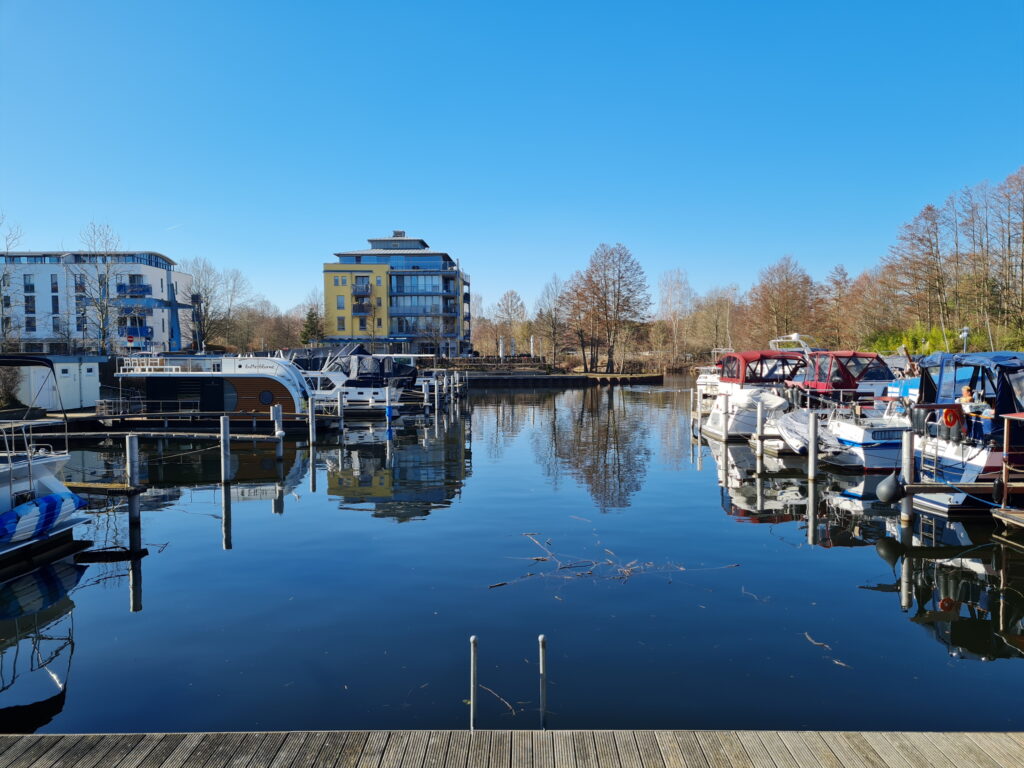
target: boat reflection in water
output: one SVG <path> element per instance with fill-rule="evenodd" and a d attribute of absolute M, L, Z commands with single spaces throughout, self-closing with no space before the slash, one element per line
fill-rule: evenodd
<path fill-rule="evenodd" d="M 88 542 L 73 542 L 69 534 L 60 541 L 50 541 L 49 555 L 35 557 L 31 565 L 13 566 L 0 562 L 0 656 L 0 733 L 32 733 L 48 723 L 63 710 L 74 647 L 72 612 L 75 606 L 68 593 L 79 583 L 88 567 L 75 563 L 74 552 L 88 546 Z"/>
<path fill-rule="evenodd" d="M 449 507 L 471 472 L 471 419 L 467 416 L 438 414 L 418 422 L 409 420 L 390 429 L 382 426 L 346 430 L 344 444 L 335 448 L 323 447 L 318 448 L 318 459 L 327 469 L 327 495 L 341 499 L 340 507 L 350 504 L 372 504 L 374 517 L 390 517 L 400 522 L 425 518 L 434 510 Z"/>

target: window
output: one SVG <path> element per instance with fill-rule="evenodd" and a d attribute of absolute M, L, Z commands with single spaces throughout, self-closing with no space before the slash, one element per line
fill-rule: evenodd
<path fill-rule="evenodd" d="M 86 373 L 88 374 L 92 374 L 94 371 L 93 367 L 89 366 L 91 367 L 86 367 Z"/>
<path fill-rule="evenodd" d="M 76 318 L 76 330 L 79 332 L 84 332 L 86 329 L 86 317 L 83 315 L 78 315 Z"/>
<path fill-rule="evenodd" d="M 164 279 L 162 278 L 160 278 L 160 288 L 161 294 L 164 290 Z"/>
<path fill-rule="evenodd" d="M 347 276 L 342 276 L 341 281 L 342 286 L 347 286 L 348 282 L 347 280 Z"/>
<path fill-rule="evenodd" d="M 25 322 L 25 328 L 26 332 L 36 332 L 36 319 L 33 317 L 26 317 Z"/>
<path fill-rule="evenodd" d="M 336 298 L 336 309 L 341 310 L 345 310 L 345 297 L 342 295 L 338 295 Z"/>
<path fill-rule="evenodd" d="M 382 286 L 382 277 L 377 275 L 376 280 L 376 284 L 378 287 Z"/>
<path fill-rule="evenodd" d="M 380 296 L 376 297 L 376 306 L 381 308 L 382 304 L 382 300 Z"/>
<path fill-rule="evenodd" d="M 162 317 L 161 322 L 161 330 L 162 332 L 166 332 L 166 319 Z"/>
<path fill-rule="evenodd" d="M 84 275 L 80 274 L 75 274 L 74 279 L 75 293 L 85 293 L 85 279 Z"/>
<path fill-rule="evenodd" d="M 340 279 L 338 275 L 333 276 L 333 286 L 338 287 L 340 283 Z"/>
<path fill-rule="evenodd" d="M 345 316 L 337 316 L 337 331 L 345 331 Z"/>
<path fill-rule="evenodd" d="M 58 279 L 58 275 L 50 273 L 50 289 L 52 293 L 57 293 L 59 289 Z"/>
<path fill-rule="evenodd" d="M 26 296 L 24 300 L 25 304 L 25 314 L 35 314 L 36 309 L 35 306 L 35 296 Z"/>
<path fill-rule="evenodd" d="M 53 315 L 52 318 L 52 329 L 54 333 L 59 333 L 61 330 L 61 319 L 59 315 Z"/>
<path fill-rule="evenodd" d="M 34 284 L 34 275 L 30 273 L 24 273 L 23 278 L 24 292 L 29 293 L 34 293 L 35 289 Z"/>
<path fill-rule="evenodd" d="M 11 308 L 11 300 L 9 295 L 3 295 L 2 306 L 5 308 Z"/>
<path fill-rule="evenodd" d="M 367 331 L 367 323 L 365 317 L 359 317 L 359 331 Z"/>
<path fill-rule="evenodd" d="M 9 317 L 4 317 L 2 320 L 2 328 L 4 332 L 10 332 L 12 325 L 12 319 Z"/>
<path fill-rule="evenodd" d="M 53 295 L 51 298 L 51 314 L 58 314 L 60 311 L 59 300 L 59 296 Z"/>
<path fill-rule="evenodd" d="M 378 317 L 377 319 L 376 317 L 376 327 L 378 328 L 382 328 L 382 318 Z"/>

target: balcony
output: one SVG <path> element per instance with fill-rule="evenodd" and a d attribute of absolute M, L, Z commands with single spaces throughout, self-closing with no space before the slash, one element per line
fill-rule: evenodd
<path fill-rule="evenodd" d="M 119 337 L 124 337 L 131 336 L 137 339 L 143 338 L 146 339 L 152 339 L 154 334 L 154 330 L 152 326 L 119 326 L 117 330 Z"/>
<path fill-rule="evenodd" d="M 140 298 L 152 295 L 152 286 L 148 284 L 136 283 L 119 283 L 116 287 L 118 297 Z"/>
<path fill-rule="evenodd" d="M 372 314 L 372 305 L 368 302 L 357 302 L 352 304 L 352 314 L 356 316 L 364 316 Z"/>
<path fill-rule="evenodd" d="M 355 296 L 366 297 L 371 295 L 372 291 L 372 286 L 366 282 L 365 284 L 357 283 L 352 285 L 352 295 Z"/>
<path fill-rule="evenodd" d="M 393 306 L 389 308 L 389 315 L 394 316 L 458 316 L 458 309 L 454 307 L 443 307 L 439 305 L 431 305 L 429 306 Z"/>

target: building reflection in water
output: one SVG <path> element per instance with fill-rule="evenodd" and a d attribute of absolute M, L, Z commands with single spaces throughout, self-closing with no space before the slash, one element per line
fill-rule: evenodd
<path fill-rule="evenodd" d="M 393 518 L 400 522 L 424 518 L 436 509 L 449 507 L 471 473 L 472 455 L 470 414 L 441 414 L 391 429 L 381 427 L 347 433 L 344 446 L 318 449 L 318 459 L 327 468 L 327 495 L 341 499 L 340 506 L 351 504 L 371 504 L 374 517 Z"/>
<path fill-rule="evenodd" d="M 64 707 L 74 647 L 73 602 L 68 594 L 80 581 L 88 568 L 75 562 L 74 551 L 88 545 L 72 541 L 69 531 L 66 536 L 51 543 L 50 554 L 36 557 L 30 570 L 12 570 L 8 564 L 0 562 L 0 641 L 0 733 L 32 733 L 50 722 Z"/>

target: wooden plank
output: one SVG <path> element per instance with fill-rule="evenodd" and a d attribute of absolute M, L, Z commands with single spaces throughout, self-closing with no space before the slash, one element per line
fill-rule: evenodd
<path fill-rule="evenodd" d="M 555 768 L 575 768 L 576 764 L 575 755 L 575 751 L 572 733 L 564 731 L 556 731 L 552 733 L 554 762 Z"/>
<path fill-rule="evenodd" d="M 142 764 L 142 768 L 180 768 L 184 762 L 199 744 L 202 734 L 195 733 L 186 734 L 177 744 L 170 753 L 159 762 L 152 762 L 156 752 L 150 754 Z"/>
<path fill-rule="evenodd" d="M 718 737 L 718 732 L 712 731 L 696 731 L 694 734 L 695 738 L 701 749 L 708 765 L 712 768 L 730 768 L 731 763 L 728 755 Z"/>
<path fill-rule="evenodd" d="M 962 734 L 946 733 L 931 733 L 927 735 L 946 756 L 952 762 L 957 765 L 966 765 L 979 766 L 979 768 L 999 768 L 999 763 L 991 757 L 975 743 Z"/>
<path fill-rule="evenodd" d="M 202 768 L 211 757 L 221 743 L 227 740 L 231 735 L 217 732 L 209 732 L 211 733 L 200 734 L 200 739 L 199 743 L 195 749 L 182 764 L 182 768 Z"/>
<path fill-rule="evenodd" d="M 80 743 L 78 749 L 70 751 L 53 764 L 53 768 L 63 768 L 63 766 L 74 766 L 74 768 L 91 768 L 99 764 L 108 765 L 107 756 L 110 752 L 125 736 L 113 735 L 97 736 L 91 747 Z"/>
<path fill-rule="evenodd" d="M 376 768 L 380 764 L 386 745 L 388 733 L 381 731 L 371 731 L 363 748 L 357 764 L 357 768 Z"/>
<path fill-rule="evenodd" d="M 387 733 L 387 740 L 380 761 L 380 766 L 390 768 L 397 768 L 401 765 L 404 754 L 410 738 L 410 732 L 406 731 L 393 731 Z"/>
<path fill-rule="evenodd" d="M 778 731 L 763 731 L 757 733 L 758 738 L 772 758 L 778 768 L 800 768 L 799 762 L 782 739 Z"/>
<path fill-rule="evenodd" d="M 593 732 L 589 731 L 573 731 L 573 740 L 576 758 L 576 763 L 579 768 L 597 768 L 597 752 Z"/>
<path fill-rule="evenodd" d="M 716 733 L 722 749 L 728 760 L 730 765 L 744 768 L 755 765 L 752 761 L 735 731 L 717 731 Z"/>
<path fill-rule="evenodd" d="M 665 763 L 658 740 L 657 735 L 652 731 L 643 730 L 634 732 L 634 736 L 643 765 L 649 768 L 665 768 Z M 678 745 L 674 748 L 678 751 Z"/>
<path fill-rule="evenodd" d="M 697 766 L 704 768 L 709 765 L 709 761 L 697 737 L 697 733 L 693 731 L 677 731 L 673 733 L 676 745 L 676 755 L 670 759 L 670 754 L 666 752 L 667 740 L 663 747 L 662 751 L 666 766 Z M 659 743 L 663 742 L 659 732 Z"/>
<path fill-rule="evenodd" d="M 5 753 L 9 750 L 16 748 L 19 743 L 28 738 L 27 735 L 13 735 L 0 735 L 0 759 L 3 759 Z"/>
<path fill-rule="evenodd" d="M 332 731 L 326 733 L 323 744 L 315 759 L 309 764 L 315 768 L 333 768 L 339 758 L 345 742 L 349 736 L 349 732 L 343 731 Z"/>
<path fill-rule="evenodd" d="M 744 750 L 750 763 L 758 768 L 775 768 L 775 763 L 765 746 L 759 738 L 757 732 L 749 731 L 738 731 L 734 733 L 735 737 Z"/>
<path fill-rule="evenodd" d="M 424 762 L 427 745 L 429 740 L 430 732 L 426 731 L 413 731 L 409 736 L 400 764 L 404 768 L 421 768 Z"/>
<path fill-rule="evenodd" d="M 315 763 L 322 747 L 327 737 L 327 731 L 308 732 L 307 737 L 296 754 L 291 765 L 304 767 L 305 768 Z"/>
<path fill-rule="evenodd" d="M 833 768 L 842 768 L 839 762 L 831 751 L 827 749 L 817 734 L 810 732 L 790 732 L 784 731 L 779 733 L 780 737 L 796 760 L 799 765 L 824 765 Z"/>
<path fill-rule="evenodd" d="M 532 768 L 533 764 L 533 740 L 531 731 L 516 731 L 512 733 L 511 756 L 511 765 L 517 768 Z"/>
<path fill-rule="evenodd" d="M 644 768 L 644 764 L 641 758 L 634 731 L 614 731 L 613 735 L 620 763 L 625 768 Z"/>
<path fill-rule="evenodd" d="M 36 738 L 28 749 L 20 754 L 9 764 L 11 768 L 24 768 L 41 764 L 45 761 L 45 755 L 53 749 L 58 750 L 56 757 L 60 756 L 78 740 L 81 736 L 41 736 Z"/>
<path fill-rule="evenodd" d="M 904 756 L 894 749 L 890 741 L 881 732 L 863 732 L 861 735 L 887 765 L 891 768 L 911 768 L 909 763 Z"/>
<path fill-rule="evenodd" d="M 336 768 L 354 768 L 357 766 L 369 737 L 369 732 L 364 731 L 350 732 L 335 763 Z"/>
<path fill-rule="evenodd" d="M 845 765 L 867 768 L 886 768 L 886 763 L 870 744 L 865 740 L 862 734 L 855 732 L 837 732 L 832 734 L 833 738 L 830 742 L 833 750 Z"/>
<path fill-rule="evenodd" d="M 13 763 L 13 761 L 42 741 L 43 737 L 35 735 L 27 735 L 19 738 L 16 743 L 8 747 L 0 757 L 0 768 L 6 768 Z"/>
<path fill-rule="evenodd" d="M 123 734 L 107 740 L 110 748 L 102 752 L 95 752 L 90 754 L 87 760 L 79 764 L 76 768 L 91 768 L 96 765 L 111 766 L 117 765 L 140 744 L 143 738 L 143 734 Z"/>
<path fill-rule="evenodd" d="M 889 733 L 888 737 L 896 746 L 899 751 L 906 756 L 911 763 L 918 764 L 910 758 L 912 756 L 926 764 L 946 768 L 955 768 L 955 764 L 945 756 L 942 749 L 938 748 L 934 739 L 930 738 L 930 734 Z"/>
<path fill-rule="evenodd" d="M 533 762 L 534 768 L 554 768 L 554 749 L 552 736 L 550 732 L 545 731 L 541 732 L 533 732 L 532 736 L 533 748 Z"/>
<path fill-rule="evenodd" d="M 66 756 L 71 755 L 71 764 L 77 763 L 78 758 L 97 745 L 100 739 L 98 736 L 66 735 L 62 736 L 50 736 L 44 737 L 51 741 L 51 748 L 43 755 L 32 763 L 33 768 L 50 768 L 61 762 Z M 70 765 L 65 760 L 63 766 Z"/>
<path fill-rule="evenodd" d="M 622 764 L 620 760 L 616 743 L 613 732 L 609 731 L 598 731 L 593 733 L 595 748 L 596 746 L 597 765 L 603 768 L 606 766 L 613 768 L 621 768 Z"/>
<path fill-rule="evenodd" d="M 967 737 L 985 751 L 990 757 L 1008 768 L 1016 768 L 1021 765 L 1021 759 L 1022 751 L 1016 741 L 1008 737 L 1001 739 L 1002 734 L 994 733 L 969 733 Z"/>
<path fill-rule="evenodd" d="M 492 731 L 488 761 L 486 765 L 490 768 L 508 768 L 511 764 L 511 734 L 508 730 Z"/>
<path fill-rule="evenodd" d="M 472 736 L 469 731 L 453 731 L 450 735 L 447 751 L 445 758 L 445 768 L 466 768 Z"/>
<path fill-rule="evenodd" d="M 491 735 L 490 731 L 471 731 L 468 747 L 467 767 L 471 768 L 487 768 L 489 760 L 489 756 Z"/>
<path fill-rule="evenodd" d="M 145 734 L 132 751 L 115 768 L 138 768 L 153 753 L 159 751 L 165 755 L 170 753 L 184 737 L 184 734 Z"/>
<path fill-rule="evenodd" d="M 451 736 L 451 731 L 431 731 L 428 738 L 426 750 L 424 757 L 423 764 L 424 768 L 444 768 L 447 749 Z"/>

